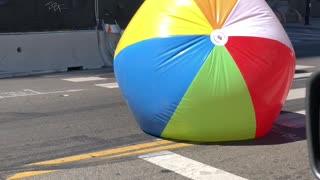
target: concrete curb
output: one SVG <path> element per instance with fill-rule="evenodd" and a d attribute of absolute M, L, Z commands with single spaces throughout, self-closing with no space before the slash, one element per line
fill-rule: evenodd
<path fill-rule="evenodd" d="M 300 25 L 290 25 L 288 26 L 288 25 L 283 27 L 286 29 L 302 29 L 315 30 L 319 30 L 320 32 L 320 26 L 314 26 L 310 25 L 312 26 L 306 26 L 302 25 L 298 26 Z"/>
<path fill-rule="evenodd" d="M 311 25 L 304 25 L 304 23 L 288 23 L 284 25 L 283 25 L 285 29 L 303 29 L 316 30 L 320 30 L 320 19 L 318 18 L 313 20 L 311 19 L 310 21 Z"/>

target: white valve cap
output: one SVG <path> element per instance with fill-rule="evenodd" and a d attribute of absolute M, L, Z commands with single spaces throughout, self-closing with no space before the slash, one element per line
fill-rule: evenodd
<path fill-rule="evenodd" d="M 224 46 L 228 41 L 228 36 L 220 29 L 216 29 L 218 30 L 214 30 L 211 34 L 210 38 L 213 44 L 217 46 Z"/>

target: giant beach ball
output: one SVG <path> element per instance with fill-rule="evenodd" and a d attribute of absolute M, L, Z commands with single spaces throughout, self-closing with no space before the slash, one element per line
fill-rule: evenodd
<path fill-rule="evenodd" d="M 122 94 L 133 116 L 143 131 L 153 136 L 178 140 L 210 142 L 244 140 L 262 137 L 269 133 L 283 106 L 289 91 L 295 71 L 295 54 L 287 34 L 272 10 L 264 0 L 146 0 L 133 17 L 120 40 L 115 53 L 114 62 L 114 68 L 115 76 Z"/>

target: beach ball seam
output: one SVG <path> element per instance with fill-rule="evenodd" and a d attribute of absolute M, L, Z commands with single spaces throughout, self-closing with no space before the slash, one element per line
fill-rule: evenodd
<path fill-rule="evenodd" d="M 151 20 L 148 21 L 148 18 L 151 18 L 150 15 L 146 16 L 142 16 L 139 10 L 134 16 L 133 19 L 137 18 L 141 18 L 141 20 L 135 25 L 136 24 L 131 25 L 131 21 L 128 26 L 128 27 L 133 26 L 135 26 L 131 28 L 127 28 L 124 33 L 123 36 L 125 36 L 130 33 L 136 32 L 136 33 L 140 31 L 145 37 L 148 37 L 148 39 L 156 37 L 160 37 L 151 33 L 151 35 L 147 33 L 150 33 L 150 28 L 154 27 Z M 198 35 L 207 35 L 211 33 L 212 29 L 212 28 L 206 17 L 205 18 L 203 14 L 198 6 L 195 6 L 193 11 L 199 11 L 197 12 L 202 14 L 199 18 L 198 16 L 194 17 L 193 18 L 203 19 L 201 20 L 206 22 L 202 22 L 202 26 L 203 28 L 208 30 L 203 30 L 199 31 L 199 29 L 194 28 L 187 32 L 189 33 L 184 33 L 186 29 L 179 31 L 179 33 L 174 33 L 170 34 L 170 36 L 175 35 L 184 35 L 188 34 L 191 35 L 195 35 L 195 33 Z M 121 38 L 121 39 L 118 46 L 116 50 L 115 56 L 125 47 L 132 44 L 142 40 L 146 40 L 146 38 L 141 38 L 139 35 L 135 34 L 134 36 Z M 169 4 L 175 4 L 176 0 L 174 1 L 167 0 L 163 0 L 160 6 L 160 8 L 158 5 L 157 8 L 152 9 L 152 12 L 161 10 L 161 6 L 162 5 L 166 3 Z M 148 7 L 152 5 L 151 3 L 143 3 L 141 7 L 142 9 L 146 6 L 149 6 Z M 189 2 L 196 3 L 192 0 L 186 0 Z M 158 3 L 157 1 L 153 1 L 153 3 Z M 179 23 L 183 25 L 184 21 Z M 166 35 L 162 34 L 162 38 Z M 135 38 L 140 37 L 140 40 Z M 148 23 L 143 23 L 145 22 L 150 22 Z M 130 32 L 125 32 L 127 31 L 132 31 Z"/>

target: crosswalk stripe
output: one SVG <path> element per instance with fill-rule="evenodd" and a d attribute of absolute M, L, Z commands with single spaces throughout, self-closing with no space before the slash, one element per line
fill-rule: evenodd
<path fill-rule="evenodd" d="M 65 81 L 76 82 L 83 82 L 94 81 L 105 80 L 108 78 L 94 77 L 76 77 L 78 78 L 73 78 L 61 79 Z"/>
<path fill-rule="evenodd" d="M 142 159 L 159 166 L 191 179 L 203 180 L 208 179 L 213 179 L 234 180 L 245 180 L 247 179 L 241 177 L 222 170 L 213 167 L 194 160 L 188 158 L 174 153 L 169 151 L 162 151 L 160 152 L 154 153 L 138 156 Z"/>
<path fill-rule="evenodd" d="M 311 73 L 301 73 L 299 74 L 295 74 L 294 76 L 295 80 L 297 78 L 306 78 L 311 76 L 313 74 Z"/>
<path fill-rule="evenodd" d="M 291 100 L 305 98 L 306 92 L 305 93 L 306 89 L 304 88 L 301 88 L 297 89 L 292 89 L 290 90 L 286 100 Z"/>
<path fill-rule="evenodd" d="M 95 84 L 95 86 L 107 88 L 113 89 L 111 88 L 119 88 L 118 83 L 105 83 L 103 84 Z"/>
<path fill-rule="evenodd" d="M 316 67 L 314 66 L 299 65 L 296 65 L 295 69 L 297 70 L 308 69 Z"/>
<path fill-rule="evenodd" d="M 302 111 L 296 111 L 295 113 L 303 115 L 307 114 L 306 113 L 306 111 L 304 110 L 300 110 Z"/>

